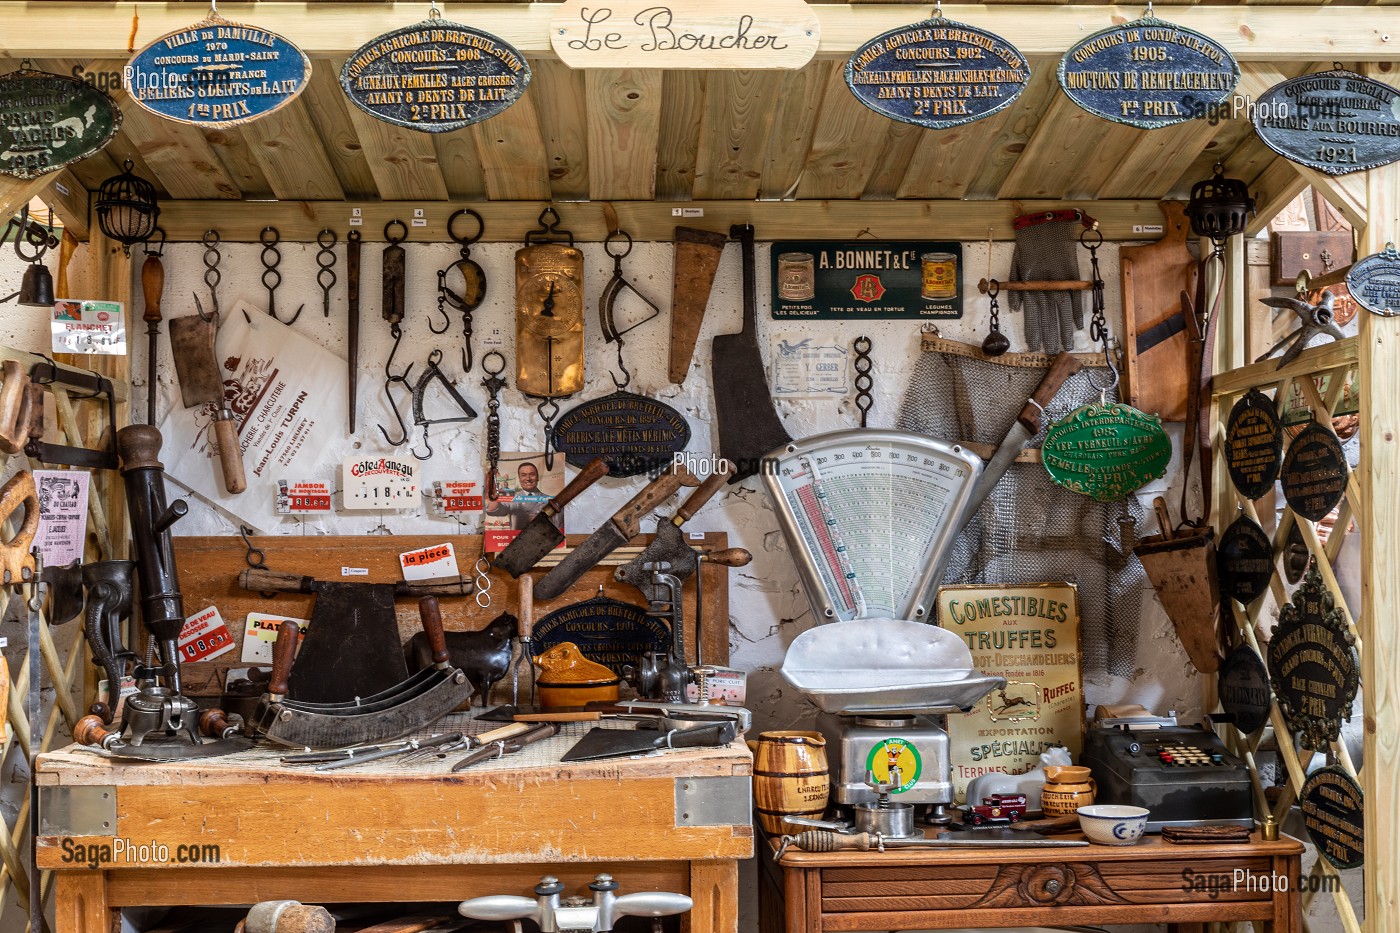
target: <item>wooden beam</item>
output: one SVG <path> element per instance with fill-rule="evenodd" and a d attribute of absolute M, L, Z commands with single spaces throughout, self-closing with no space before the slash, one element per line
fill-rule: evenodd
<path fill-rule="evenodd" d="M 334 167 L 320 137 L 314 130 L 304 95 L 278 111 L 242 127 L 242 134 L 248 141 L 252 156 L 261 168 L 275 197 L 279 199 L 331 200 L 345 197 Z"/>
<path fill-rule="evenodd" d="M 589 193 L 588 121 L 585 72 L 569 68 L 558 61 L 540 61 L 533 64 L 532 86 L 539 89 L 535 97 L 551 193 L 555 199 L 586 199 Z"/>
<path fill-rule="evenodd" d="M 1307 187 L 1307 183 L 1297 171 L 1295 165 L 1280 157 L 1273 162 L 1265 172 L 1254 179 L 1249 185 L 1250 191 L 1256 202 L 1256 214 L 1247 223 L 1245 236 L 1253 237 L 1266 228 L 1272 219 Z"/>
<path fill-rule="evenodd" d="M 1310 61 L 1319 58 L 1365 61 L 1400 61 L 1400 7 L 1373 6 L 1361 17 L 1353 7 L 1307 5 L 1157 6 L 1156 16 L 1213 37 L 1242 61 Z M 130 41 L 138 48 L 164 34 L 184 29 L 204 13 L 186 2 L 96 3 L 67 0 L 24 0 L 0 4 L 0 51 L 15 57 L 126 58 Z M 251 22 L 286 36 L 314 57 L 343 57 L 395 24 L 413 23 L 424 16 L 421 2 L 225 2 L 219 12 L 230 20 Z M 1006 38 L 1028 56 L 1058 56 L 1091 32 L 1140 15 L 1139 6 L 1029 4 L 957 5 L 942 8 L 948 19 L 972 23 Z M 815 4 L 822 35 L 818 57 L 844 59 L 872 36 L 927 17 L 929 10 L 902 4 Z M 531 58 L 553 57 L 549 27 L 558 5 L 546 3 L 468 3 L 451 5 L 449 18 L 497 35 Z"/>
<path fill-rule="evenodd" d="M 1394 495 L 1394 479 L 1400 467 L 1400 320 L 1360 312 L 1358 337 L 1361 450 L 1358 478 L 1368 514 L 1362 524 L 1360 629 L 1364 650 L 1362 661 L 1365 766 L 1360 776 L 1367 805 L 1365 819 L 1366 851 L 1365 917 L 1371 933 L 1400 932 L 1400 917 L 1393 905 L 1400 892 L 1400 840 L 1386 825 L 1400 798 L 1400 751 L 1393 740 L 1400 728 L 1400 706 L 1391 686 L 1400 672 L 1400 636 L 1394 623 L 1400 596 L 1394 569 L 1400 561 L 1400 498 Z M 1367 227 L 1361 232 L 1360 255 L 1371 255 L 1400 238 L 1400 163 L 1364 172 Z M 1400 87 L 1400 72 L 1393 66 L 1365 66 L 1366 76 Z"/>
<path fill-rule="evenodd" d="M 762 174 L 759 196 L 765 198 L 792 197 L 805 166 L 822 105 L 822 92 L 830 78 L 830 72 L 839 66 L 834 62 L 813 62 L 803 69 L 785 73 L 782 78 L 779 107 L 774 117 Z"/>
<path fill-rule="evenodd" d="M 36 179 L 21 179 L 7 176 L 0 176 L 0 229 L 6 224 L 12 216 L 16 214 L 36 196 L 40 194 L 50 182 L 49 176 L 42 176 Z"/>
<path fill-rule="evenodd" d="M 341 63 L 337 61 L 318 61 L 314 66 L 310 84 L 301 98 L 329 157 L 335 166 L 337 178 L 347 198 L 369 198 L 377 195 L 377 186 L 362 146 L 348 115 L 351 105 L 341 89 L 338 79 Z M 444 167 L 448 165 L 439 147 L 439 157 Z"/>
<path fill-rule="evenodd" d="M 89 224 L 90 198 L 88 190 L 69 168 L 54 175 L 46 176 L 48 183 L 38 196 L 52 209 L 59 222 L 79 241 L 86 241 L 89 236 Z"/>
<path fill-rule="evenodd" d="M 623 226 L 636 240 L 670 242 L 676 223 L 727 233 L 732 223 L 753 223 L 761 240 L 810 238 L 816 230 L 857 231 L 867 228 L 880 239 L 927 237 L 932 229 L 945 239 L 985 241 L 990 226 L 995 240 L 1012 241 L 1014 205 L 1008 201 L 912 200 L 872 202 L 853 200 L 823 201 L 742 201 L 693 202 L 703 215 L 682 221 L 672 215 L 674 202 L 608 201 Z M 261 202 L 173 201 L 163 204 L 161 222 L 172 242 L 198 242 L 204 231 L 216 226 L 224 242 L 256 242 L 259 231 L 268 224 L 277 225 L 285 242 L 312 242 L 323 227 L 343 228 L 353 209 L 360 208 L 365 242 L 382 241 L 385 222 L 410 216 L 412 207 L 423 207 L 428 231 L 413 239 L 445 241 L 444 229 L 449 215 L 460 206 L 474 207 L 486 221 L 485 241 L 519 242 L 527 231 L 537 227 L 538 216 L 548 201 L 481 202 Z M 1026 201 L 1021 206 L 1028 211 L 1080 208 L 1092 212 L 1107 240 L 1140 240 L 1156 238 L 1133 232 L 1133 225 L 1162 223 L 1156 200 L 1121 200 L 1100 202 Z M 603 216 L 604 201 L 588 201 L 558 206 L 565 224 L 582 242 L 600 242 L 610 229 Z"/>
<path fill-rule="evenodd" d="M 366 159 L 380 197 L 386 200 L 448 200 L 448 191 L 439 169 L 437 154 L 430 135 L 375 119 L 354 106 L 347 106 L 347 112 Z"/>
<path fill-rule="evenodd" d="M 546 162 L 546 148 L 534 101 L 539 92 L 532 86 L 514 106 L 488 120 L 469 126 L 468 131 L 475 141 L 483 172 L 486 195 L 491 199 L 504 200 L 512 199 L 531 200 L 552 197 Z"/>
<path fill-rule="evenodd" d="M 873 155 L 886 143 L 893 122 L 864 105 L 848 90 L 842 68 L 833 68 L 823 89 L 821 109 L 813 133 L 810 147 L 797 190 L 797 196 L 804 199 L 855 198 L 862 194 L 874 165 Z M 851 236 L 862 227 L 850 231 Z"/>

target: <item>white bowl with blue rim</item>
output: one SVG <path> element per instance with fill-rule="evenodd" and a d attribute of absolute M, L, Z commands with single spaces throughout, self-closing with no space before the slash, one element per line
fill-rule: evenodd
<path fill-rule="evenodd" d="M 1150 812 L 1146 808 L 1124 805 L 1096 805 L 1081 806 L 1077 811 L 1081 829 L 1090 842 L 1105 845 L 1133 845 L 1144 834 Z"/>

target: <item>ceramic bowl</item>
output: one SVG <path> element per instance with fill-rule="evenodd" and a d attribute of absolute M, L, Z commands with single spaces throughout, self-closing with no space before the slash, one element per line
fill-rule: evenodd
<path fill-rule="evenodd" d="M 1081 829 L 1090 842 L 1105 845 L 1134 845 L 1142 835 L 1147 825 L 1149 811 L 1145 808 L 1122 805 L 1087 805 L 1079 808 L 1077 812 Z"/>

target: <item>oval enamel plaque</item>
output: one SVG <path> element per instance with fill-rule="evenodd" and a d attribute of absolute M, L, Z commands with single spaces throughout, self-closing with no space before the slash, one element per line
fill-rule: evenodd
<path fill-rule="evenodd" d="M 29 179 L 57 171 L 102 149 L 112 138 L 121 124 L 121 112 L 106 93 L 76 78 L 32 70 L 21 70 L 0 76 L 0 173 Z"/>
<path fill-rule="evenodd" d="M 854 95 L 865 105 L 891 119 L 935 129 L 949 128 L 984 118 L 1007 107 L 1023 92 L 1030 78 L 1030 66 L 1020 51 L 999 36 L 966 24 L 935 18 L 889 31 L 867 42 L 852 55 L 845 67 L 845 80 Z"/>
<path fill-rule="evenodd" d="M 1228 472 L 1238 491 L 1250 500 L 1257 500 L 1272 489 L 1278 477 L 1282 452 L 1283 430 L 1272 401 L 1256 389 L 1252 389 L 1232 407 L 1227 422 L 1225 452 Z"/>
<path fill-rule="evenodd" d="M 1226 530 L 1221 537 L 1216 552 L 1218 576 L 1222 593 L 1246 605 L 1253 602 L 1266 591 L 1273 574 L 1272 543 L 1259 525 L 1242 514 Z"/>
<path fill-rule="evenodd" d="M 582 403 L 560 416 L 553 429 L 554 446 L 565 454 L 567 462 L 581 469 L 600 456 L 608 463 L 610 477 L 627 477 L 669 465 L 675 453 L 684 450 L 691 436 L 689 424 L 681 413 L 663 402 L 630 392 L 618 391 L 602 398 Z"/>
<path fill-rule="evenodd" d="M 1352 299 L 1373 313 L 1386 317 L 1400 315 L 1400 255 L 1393 244 L 1388 244 L 1382 252 L 1365 257 L 1354 264 L 1348 273 L 1346 284 Z"/>
<path fill-rule="evenodd" d="M 261 28 L 235 23 L 213 14 L 205 20 L 155 40 L 133 56 L 123 71 L 123 86 L 136 104 L 164 119 L 209 128 L 234 127 L 261 118 L 289 104 L 305 89 L 311 74 L 311 61 L 299 48 L 285 38 Z"/>
<path fill-rule="evenodd" d="M 1171 445 L 1158 417 L 1123 404 L 1113 403 L 1104 406 L 1092 405 L 1084 406 L 1048 427 L 1042 447 L 1043 464 L 1058 485 L 1100 501 L 1118 500 L 1164 474 L 1171 457 Z"/>
<path fill-rule="evenodd" d="M 1345 493 L 1349 470 L 1341 443 L 1332 432 L 1314 423 L 1309 423 L 1292 442 L 1285 457 L 1282 472 L 1282 483 L 1285 499 L 1295 512 L 1313 522 L 1321 521 L 1339 504 Z"/>
<path fill-rule="evenodd" d="M 1342 175 L 1374 168 L 1400 160 L 1400 90 L 1350 71 L 1334 70 L 1288 79 L 1262 93 L 1251 108 L 1251 118 L 1258 136 L 1269 147 L 1291 161 L 1330 175 Z"/>

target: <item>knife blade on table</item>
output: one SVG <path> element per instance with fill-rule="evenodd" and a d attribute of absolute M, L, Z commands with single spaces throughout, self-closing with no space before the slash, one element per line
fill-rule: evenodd
<path fill-rule="evenodd" d="M 546 601 L 557 598 L 602 559 L 639 533 L 641 519 L 670 497 L 687 481 L 694 481 L 690 473 L 679 466 L 655 479 L 543 577 L 535 587 L 535 598 Z"/>
<path fill-rule="evenodd" d="M 609 472 L 609 467 L 601 457 L 590 463 L 547 504 L 492 562 L 492 567 L 504 569 L 515 578 L 529 570 L 564 539 L 564 533 L 551 521 L 566 505 Z"/>
<path fill-rule="evenodd" d="M 649 730 L 628 730 L 595 728 L 580 739 L 560 760 L 564 763 L 622 757 L 668 748 L 716 747 L 726 745 L 737 737 L 738 727 L 733 720 L 697 728 L 656 732 Z"/>

